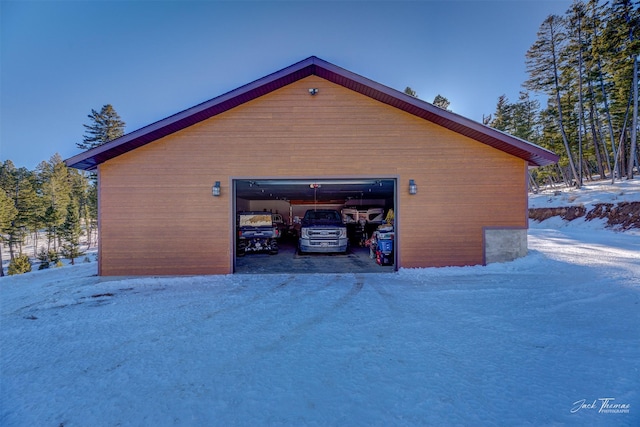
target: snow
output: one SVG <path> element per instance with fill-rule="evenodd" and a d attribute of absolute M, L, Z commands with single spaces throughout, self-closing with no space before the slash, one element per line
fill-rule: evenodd
<path fill-rule="evenodd" d="M 542 191 L 540 193 L 529 196 L 529 208 L 547 208 L 577 206 L 584 206 L 588 212 L 599 203 L 608 203 L 616 205 L 625 202 L 640 202 L 640 178 L 629 180 L 617 181 L 613 185 L 610 180 L 587 182 L 579 189 L 560 186 Z M 530 221 L 529 226 L 535 229 L 543 228 L 562 229 L 568 227 L 574 230 L 578 229 L 584 232 L 601 230 L 606 227 L 607 219 L 598 219 L 586 220 L 584 216 L 570 221 L 566 221 L 559 217 L 553 217 L 542 222 Z M 633 229 L 625 231 L 625 234 L 640 236 L 640 230 Z"/>
<path fill-rule="evenodd" d="M 106 426 L 175 425 L 179 426 L 338 425 L 538 426 L 543 425 L 640 426 L 640 240 L 635 232 L 613 232 L 583 221 L 559 225 L 548 219 L 529 230 L 529 255 L 513 262 L 485 266 L 401 270 L 390 274 L 233 275 L 223 276 L 107 278 L 96 277 L 96 263 L 81 264 L 0 279 L 0 426 Z M 574 193 L 584 204 L 614 196 L 606 189 Z"/>
<path fill-rule="evenodd" d="M 610 203 L 631 202 L 640 201 L 640 179 L 637 178 L 632 180 L 615 181 L 613 185 L 610 180 L 595 181 L 591 182 L 587 181 L 580 189 L 558 186 L 555 188 L 548 188 L 534 195 L 529 196 L 529 208 L 560 207 L 575 205 L 593 206 L 596 203 Z"/>

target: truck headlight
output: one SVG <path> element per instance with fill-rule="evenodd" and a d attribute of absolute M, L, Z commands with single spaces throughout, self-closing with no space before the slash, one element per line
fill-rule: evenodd
<path fill-rule="evenodd" d="M 347 232 L 346 228 L 341 228 L 340 231 L 340 236 L 338 237 L 342 238 L 346 238 L 347 236 Z"/>

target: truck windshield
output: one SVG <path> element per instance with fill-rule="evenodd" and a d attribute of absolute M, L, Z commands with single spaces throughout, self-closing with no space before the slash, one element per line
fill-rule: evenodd
<path fill-rule="evenodd" d="M 341 221 L 340 216 L 337 211 L 307 211 L 305 215 L 305 220 L 318 221 L 331 221 L 329 222 Z"/>

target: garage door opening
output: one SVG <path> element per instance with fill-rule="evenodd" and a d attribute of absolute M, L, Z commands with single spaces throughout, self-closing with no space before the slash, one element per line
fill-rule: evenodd
<path fill-rule="evenodd" d="M 380 177 L 333 179 L 314 178 L 296 179 L 275 179 L 245 178 L 233 180 L 234 202 L 234 231 L 233 248 L 235 273 L 329 273 L 388 272 L 397 270 L 397 242 L 394 228 L 396 207 L 396 178 Z"/>

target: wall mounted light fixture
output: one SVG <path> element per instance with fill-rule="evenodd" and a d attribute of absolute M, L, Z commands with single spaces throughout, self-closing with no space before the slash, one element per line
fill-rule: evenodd
<path fill-rule="evenodd" d="M 417 194 L 417 186 L 414 180 L 415 179 L 410 179 L 409 182 L 409 193 L 410 195 L 414 195 Z"/>
<path fill-rule="evenodd" d="M 212 195 L 216 197 L 220 196 L 221 192 L 221 188 L 220 181 L 216 181 L 214 186 L 212 188 Z"/>
<path fill-rule="evenodd" d="M 309 94 L 313 96 L 317 94 L 319 90 L 317 89 L 319 88 L 311 88 L 307 91 L 309 91 Z"/>

